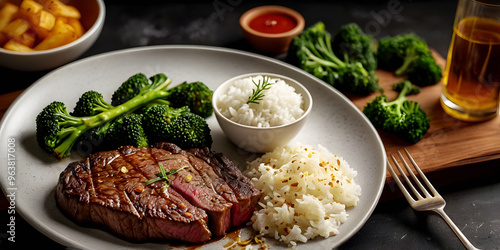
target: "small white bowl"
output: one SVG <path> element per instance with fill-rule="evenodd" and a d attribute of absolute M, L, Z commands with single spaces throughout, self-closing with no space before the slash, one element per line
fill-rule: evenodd
<path fill-rule="evenodd" d="M 312 98 L 308 90 L 302 85 L 296 81 L 288 77 L 282 75 L 270 73 L 251 73 L 234 77 L 224 82 L 214 91 L 212 104 L 216 118 L 221 128 L 230 141 L 240 148 L 252 153 L 262 153 L 269 152 L 278 147 L 288 144 L 300 131 L 303 127 L 312 108 L 313 104 Z M 301 117 L 290 123 L 278 126 L 270 127 L 258 127 L 240 124 L 229 119 L 222 114 L 219 107 L 220 99 L 219 97 L 228 90 L 235 80 L 256 76 L 258 75 L 281 79 L 294 88 L 296 93 L 301 94 L 303 99 L 303 107 L 304 112 Z"/>
<path fill-rule="evenodd" d="M 81 14 L 80 21 L 87 31 L 78 39 L 68 44 L 52 49 L 33 52 L 16 52 L 0 48 L 0 66 L 15 70 L 24 71 L 40 71 L 53 69 L 76 59 L 80 56 L 92 46 L 99 36 L 103 28 L 105 16 L 105 5 L 103 0 L 73 0 L 67 3 L 78 8 Z M 19 6 L 20 1 L 13 0 L 9 1 L 15 3 Z"/>

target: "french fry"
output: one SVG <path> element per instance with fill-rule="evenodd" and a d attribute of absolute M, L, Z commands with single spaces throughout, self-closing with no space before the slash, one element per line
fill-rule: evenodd
<path fill-rule="evenodd" d="M 51 13 L 56 16 L 59 16 L 71 18 L 80 19 L 81 15 L 77 8 L 73 7 L 75 6 L 70 6 L 63 3 L 58 0 L 53 0 L 49 1 L 44 1 L 43 6 L 44 4 L 44 9 L 45 9 Z"/>
<path fill-rule="evenodd" d="M 17 18 L 21 18 L 26 20 L 33 26 L 35 26 L 39 24 L 40 14 L 43 9 L 43 6 L 37 2 L 33 0 L 23 0 L 20 5 L 19 8 L 17 15 L 16 14 Z"/>
<path fill-rule="evenodd" d="M 11 37 L 15 37 L 20 36 L 24 33 L 30 28 L 30 25 L 26 20 L 19 18 L 11 22 L 6 25 L 3 30 L 7 36 Z"/>
<path fill-rule="evenodd" d="M 78 38 L 73 27 L 71 25 L 64 23 L 64 21 L 57 19 L 53 29 L 46 38 L 33 48 L 36 50 L 45 50 L 54 48 L 70 43 Z"/>
<path fill-rule="evenodd" d="M 50 13 L 44 10 L 43 9 L 40 13 L 40 17 L 38 26 L 46 30 L 50 31 L 54 27 L 56 19 L 56 17 Z"/>
<path fill-rule="evenodd" d="M 78 37 L 81 37 L 85 32 L 85 30 L 80 21 L 76 19 L 72 18 L 68 18 L 67 23 L 73 27 Z"/>
<path fill-rule="evenodd" d="M 24 52 L 50 49 L 64 45 L 78 39 L 86 32 L 80 21 L 81 14 L 78 9 L 73 6 L 67 5 L 59 0 L 22 0 L 19 6 L 9 3 L 5 3 L 0 9 L 0 46 L 4 47 L 7 46 L 9 50 Z"/>
<path fill-rule="evenodd" d="M 23 0 L 20 5 L 20 9 L 21 9 L 31 14 L 35 14 L 43 10 L 43 6 L 39 3 L 35 1 L 31 0 Z"/>
<path fill-rule="evenodd" d="M 33 29 L 36 33 L 38 40 L 40 41 L 46 38 L 55 25 L 56 17 L 50 13 L 44 10 L 43 10 L 36 14 L 36 17 L 34 23 L 32 27 Z"/>
<path fill-rule="evenodd" d="M 29 47 L 14 41 L 15 40 L 9 40 L 6 44 L 5 42 L 4 48 L 8 50 L 19 52 L 31 52 L 35 51 L 33 49 Z"/>
<path fill-rule="evenodd" d="M 19 7 L 15 5 L 10 3 L 6 3 L 0 10 L 0 31 L 2 31 L 7 24 L 11 21 L 13 17 L 18 11 Z"/>
<path fill-rule="evenodd" d="M 16 42 L 31 48 L 33 48 L 35 44 L 36 38 L 36 34 L 33 32 L 27 31 L 20 35 L 21 36 L 14 37 L 10 40 L 12 40 Z"/>

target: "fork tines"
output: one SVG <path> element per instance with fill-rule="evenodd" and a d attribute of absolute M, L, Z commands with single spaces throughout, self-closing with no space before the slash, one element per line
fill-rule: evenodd
<path fill-rule="evenodd" d="M 411 181 L 405 172 L 396 159 L 392 154 L 390 155 L 394 164 L 398 170 L 400 174 L 404 179 L 408 186 L 412 191 L 417 200 L 425 197 L 429 198 L 430 197 L 440 196 L 426 177 L 417 164 L 406 149 L 405 147 L 404 150 L 407 157 L 411 163 L 425 185 L 425 188 L 424 186 L 415 174 L 404 158 L 400 151 L 396 151 L 406 171 L 411 178 Z M 391 174 L 403 193 L 407 199 L 412 197 L 404 186 L 400 180 L 389 162 L 388 162 L 390 174 Z M 415 184 L 419 187 L 420 191 L 415 190 Z M 415 200 L 415 198 L 412 199 Z"/>
<path fill-rule="evenodd" d="M 411 178 L 411 182 L 396 159 L 392 154 L 390 155 L 394 163 L 400 174 L 405 180 L 407 188 L 404 186 L 388 160 L 387 162 L 390 174 L 391 174 L 402 192 L 412 208 L 418 211 L 432 211 L 440 215 L 447 223 L 467 249 L 476 249 L 466 237 L 447 215 L 444 211 L 444 208 L 446 204 L 445 200 L 439 194 L 428 180 L 406 149 L 404 149 L 407 157 L 422 180 L 426 187 L 424 186 L 414 173 L 401 153 L 398 150 L 397 153 L 406 170 Z M 408 193 L 408 188 L 413 191 L 413 196 Z M 420 191 L 416 190 L 415 185 L 419 187 Z"/>

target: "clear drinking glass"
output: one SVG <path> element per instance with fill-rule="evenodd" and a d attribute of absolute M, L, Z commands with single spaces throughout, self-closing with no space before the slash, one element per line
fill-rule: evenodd
<path fill-rule="evenodd" d="M 441 96 L 441 104 L 446 113 L 458 119 L 466 121 L 484 121 L 498 116 L 499 110 L 500 84 L 500 0 L 459 0 L 454 25 L 454 30 L 448 54 L 443 83 L 443 90 Z"/>

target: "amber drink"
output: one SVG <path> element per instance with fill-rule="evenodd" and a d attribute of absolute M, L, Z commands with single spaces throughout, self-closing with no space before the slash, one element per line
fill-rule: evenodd
<path fill-rule="evenodd" d="M 446 69 L 443 80 L 443 90 L 441 98 L 441 103 L 445 112 L 454 117 L 466 121 L 484 121 L 497 116 L 499 111 L 500 83 L 500 5 L 495 6 L 491 4 L 468 0 L 461 0 L 457 12 L 452 40 L 448 54 Z M 459 12 L 468 10 L 475 12 L 468 15 Z M 479 11 L 480 8 L 497 9 L 486 11 Z M 469 2 L 469 8 L 462 2 Z"/>

